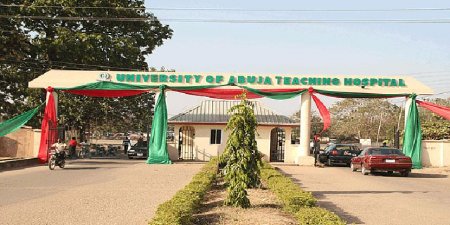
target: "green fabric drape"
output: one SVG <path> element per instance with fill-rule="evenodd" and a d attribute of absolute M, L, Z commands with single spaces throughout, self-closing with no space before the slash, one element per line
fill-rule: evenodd
<path fill-rule="evenodd" d="M 151 89 L 155 89 L 159 87 L 159 85 L 140 85 L 124 83 L 119 83 L 107 81 L 97 81 L 99 82 L 95 82 L 70 88 L 59 88 L 56 90 L 140 90 Z"/>
<path fill-rule="evenodd" d="M 0 137 L 1 137 L 13 132 L 18 129 L 30 120 L 39 110 L 42 106 L 43 104 L 40 105 L 24 113 L 5 121 L 1 123 L 0 124 Z"/>
<path fill-rule="evenodd" d="M 384 98 L 401 97 L 408 96 L 411 94 L 387 94 L 367 93 L 347 92 L 340 92 L 334 91 L 322 90 L 314 89 L 314 91 L 321 94 L 335 97 L 346 98 Z"/>
<path fill-rule="evenodd" d="M 147 164 L 170 164 L 172 163 L 169 158 L 166 139 L 167 133 L 167 126 L 168 128 L 167 122 L 168 118 L 167 113 L 167 109 L 165 95 L 165 90 L 166 86 L 162 85 L 160 87 L 160 93 L 155 109 L 154 117 L 152 122 L 152 126 L 150 140 L 148 143 L 149 151 L 149 156 L 147 160 Z"/>
<path fill-rule="evenodd" d="M 403 141 L 403 151 L 405 155 L 411 157 L 413 164 L 413 168 L 418 169 L 422 168 L 422 134 L 420 120 L 416 102 L 415 103 L 416 96 L 415 94 L 411 95 L 412 101 L 411 105 L 409 109 L 408 115 L 405 126 L 405 131 Z"/>
<path fill-rule="evenodd" d="M 283 100 L 293 98 L 307 91 L 307 89 L 300 90 L 296 91 L 288 92 L 274 92 L 262 91 L 245 86 L 238 86 L 250 92 L 257 94 L 261 96 L 267 97 L 273 99 L 279 100 Z"/>

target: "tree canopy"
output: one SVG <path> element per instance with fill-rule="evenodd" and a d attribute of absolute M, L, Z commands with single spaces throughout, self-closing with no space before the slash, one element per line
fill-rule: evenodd
<path fill-rule="evenodd" d="M 144 58 L 153 52 L 156 47 L 162 45 L 164 40 L 171 38 L 173 31 L 166 25 L 161 24 L 157 18 L 151 13 L 142 9 L 145 1 L 135 0 L 80 0 L 76 1 L 68 0 L 7 0 L 0 5 L 1 15 L 11 15 L 5 18 L 0 18 L 0 25 L 2 34 L 0 38 L 0 71 L 1 77 L 0 84 L 1 88 L 0 97 L 4 100 L 0 104 L 0 113 L 3 117 L 8 118 L 42 102 L 45 98 L 45 93 L 38 91 L 27 90 L 27 83 L 50 69 L 93 70 L 105 70 L 146 71 L 151 70 Z M 133 98 L 109 99 L 92 98 L 70 95 L 65 93 L 60 95 L 60 114 L 65 124 L 77 127 L 92 123 L 103 124 L 108 121 L 114 121 L 111 126 L 142 129 L 137 118 L 143 118 L 143 114 L 148 113 L 153 106 L 153 95 L 149 94 Z M 123 18 L 139 18 L 139 21 L 128 21 Z M 35 126 L 40 122 L 34 120 Z M 128 121 L 123 119 L 134 118 Z"/>

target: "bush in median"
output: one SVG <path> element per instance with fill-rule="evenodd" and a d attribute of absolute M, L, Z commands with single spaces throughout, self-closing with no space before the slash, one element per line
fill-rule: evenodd
<path fill-rule="evenodd" d="M 291 213 L 296 217 L 299 224 L 304 225 L 314 224 L 315 225 L 345 225 L 346 223 L 335 214 L 325 209 L 315 207 L 317 201 L 310 192 L 305 192 L 296 184 L 293 181 L 274 169 L 271 165 L 265 162 L 263 168 L 261 171 L 261 176 L 263 180 L 268 186 L 269 189 L 277 195 L 277 196 L 283 203 L 285 210 Z"/>
<path fill-rule="evenodd" d="M 153 219 L 149 224 L 152 225 L 165 225 L 169 224 L 174 225 L 190 224 L 194 212 L 199 206 L 205 194 L 210 188 L 217 174 L 217 160 L 214 158 L 203 167 L 200 172 L 195 175 L 190 183 L 181 190 L 176 193 L 174 197 L 159 206 Z"/>

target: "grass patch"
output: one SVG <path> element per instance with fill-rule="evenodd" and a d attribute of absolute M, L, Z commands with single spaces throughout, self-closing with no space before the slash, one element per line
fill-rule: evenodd
<path fill-rule="evenodd" d="M 165 225 L 169 224 L 174 225 L 179 225 L 192 224 L 192 214 L 198 209 L 203 198 L 206 193 L 211 187 L 212 184 L 216 177 L 217 171 L 217 159 L 215 158 L 202 167 L 200 172 L 195 175 L 190 183 L 181 190 L 177 192 L 173 198 L 160 205 L 159 206 L 154 217 L 149 223 L 151 225 Z"/>
<path fill-rule="evenodd" d="M 303 191 L 300 187 L 291 180 L 276 170 L 268 163 L 264 163 L 261 172 L 261 177 L 271 191 L 283 202 L 284 208 L 286 211 L 294 215 L 300 225 L 308 224 L 321 225 L 345 225 L 346 223 L 334 213 L 322 208 L 316 207 L 317 200 L 314 198 L 310 192 Z"/>

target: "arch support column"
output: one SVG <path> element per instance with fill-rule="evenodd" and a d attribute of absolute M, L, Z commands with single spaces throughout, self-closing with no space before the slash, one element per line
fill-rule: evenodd
<path fill-rule="evenodd" d="M 310 143 L 311 121 L 311 96 L 309 92 L 305 92 L 301 95 L 301 99 L 300 132 L 300 143 L 299 148 L 297 151 L 296 163 L 300 165 L 314 165 L 314 158 L 310 156 Z"/>

